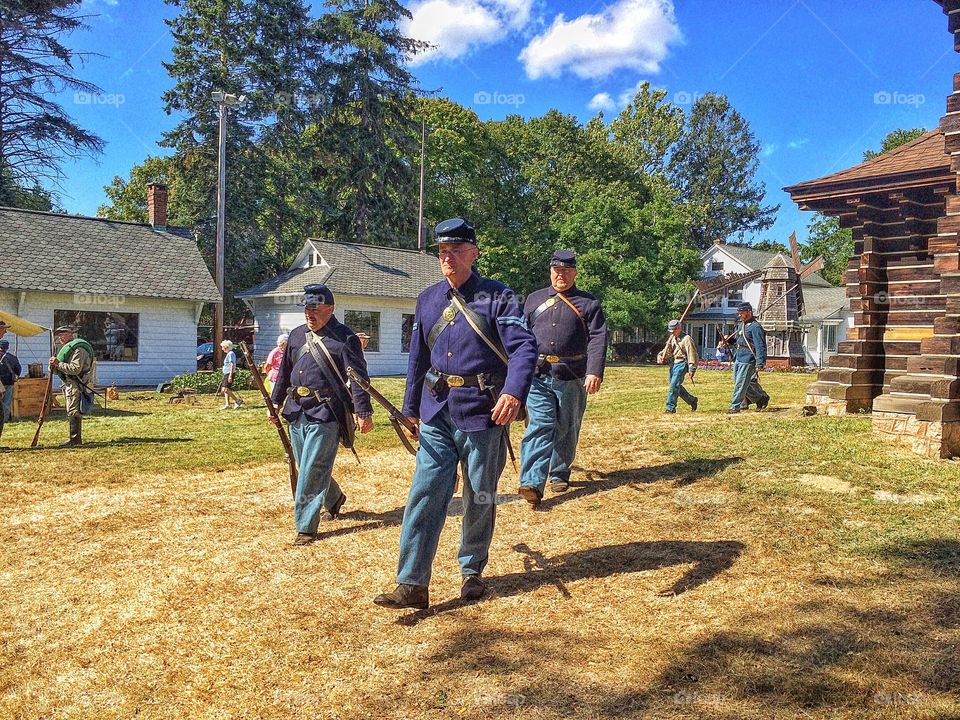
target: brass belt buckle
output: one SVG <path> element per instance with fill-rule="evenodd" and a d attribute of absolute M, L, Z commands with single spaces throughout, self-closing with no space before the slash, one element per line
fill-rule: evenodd
<path fill-rule="evenodd" d="M 306 397 L 312 394 L 310 388 L 303 386 L 298 386 L 296 389 L 296 394 L 300 397 Z"/>
<path fill-rule="evenodd" d="M 465 383 L 463 376 L 453 375 L 447 375 L 446 380 L 448 386 L 453 387 L 463 387 Z"/>
<path fill-rule="evenodd" d="M 560 359 L 559 357 L 555 355 L 548 355 L 544 357 L 547 362 L 552 364 L 557 363 L 561 360 Z"/>

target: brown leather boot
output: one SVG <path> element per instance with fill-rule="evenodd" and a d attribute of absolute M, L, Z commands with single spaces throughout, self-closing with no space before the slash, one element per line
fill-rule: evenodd
<path fill-rule="evenodd" d="M 429 594 L 428 587 L 408 584 L 399 584 L 394 591 L 376 596 L 373 601 L 376 605 L 391 609 L 404 609 L 408 608 L 425 609 L 429 606 Z"/>
<path fill-rule="evenodd" d="M 324 510 L 320 518 L 320 522 L 332 522 L 337 518 L 347 498 L 343 492 L 337 502 L 330 510 Z"/>
<path fill-rule="evenodd" d="M 532 509 L 537 509 L 541 503 L 542 497 L 542 493 L 534 487 L 526 486 L 520 486 L 518 492 L 519 495 L 528 502 Z"/>
<path fill-rule="evenodd" d="M 486 591 L 486 584 L 479 575 L 467 575 L 463 581 L 461 591 L 461 602 L 471 602 L 476 601 L 482 598 Z"/>

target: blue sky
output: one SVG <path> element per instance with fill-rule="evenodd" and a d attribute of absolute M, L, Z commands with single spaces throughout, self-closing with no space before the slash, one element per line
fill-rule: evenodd
<path fill-rule="evenodd" d="M 865 148 L 876 148 L 887 132 L 900 127 L 935 127 L 943 113 L 958 63 L 944 14 L 932 0 L 596 0 L 548 2 L 541 0 L 418 0 L 408 5 L 414 14 L 409 33 L 435 42 L 437 49 L 412 67 L 422 86 L 473 108 L 482 119 L 500 119 L 513 112 L 536 117 L 553 107 L 587 121 L 601 108 L 610 120 L 640 81 L 668 90 L 668 97 L 687 108 L 696 95 L 711 91 L 725 94 L 748 121 L 763 147 L 759 178 L 766 184 L 768 201 L 782 205 L 775 227 L 759 236 L 784 241 L 794 228 L 805 239 L 809 213 L 799 212 L 780 187 L 830 173 L 860 162 Z M 150 154 L 163 154 L 156 142 L 177 120 L 164 112 L 161 94 L 173 84 L 160 63 L 171 58 L 171 39 L 163 20 L 172 10 L 160 0 L 84 0 L 89 28 L 68 38 L 70 46 L 99 54 L 80 68 L 79 75 L 104 89 L 100 98 L 63 95 L 64 106 L 76 120 L 108 141 L 102 158 L 67 163 L 61 203 L 70 212 L 93 215 L 105 199 L 102 187 Z"/>

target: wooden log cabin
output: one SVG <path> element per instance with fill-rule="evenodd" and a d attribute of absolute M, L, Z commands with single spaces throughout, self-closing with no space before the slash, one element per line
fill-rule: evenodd
<path fill-rule="evenodd" d="M 786 188 L 800 208 L 838 217 L 841 227 L 851 229 L 855 245 L 845 276 L 846 290 L 854 316 L 854 328 L 807 391 L 807 402 L 832 415 L 871 411 L 874 430 L 889 440 L 907 444 L 918 454 L 944 458 L 960 455 L 960 213 L 960 76 L 958 72 L 939 127 L 896 149 L 854 167 Z M 935 0 L 948 16 L 955 49 L 960 51 L 960 0 Z"/>

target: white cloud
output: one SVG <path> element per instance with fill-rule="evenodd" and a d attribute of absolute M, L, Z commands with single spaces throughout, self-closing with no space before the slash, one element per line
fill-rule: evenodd
<path fill-rule="evenodd" d="M 542 76 L 559 77 L 566 69 L 582 78 L 604 77 L 618 69 L 627 68 L 650 74 L 658 72 L 660 63 L 667 54 L 669 43 L 679 41 L 681 34 L 675 20 L 672 0 L 621 0 L 600 14 L 587 14 L 569 21 L 560 13 L 547 30 L 533 39 L 521 52 L 519 58 L 524 65 L 527 75 L 534 80 Z"/>
<path fill-rule="evenodd" d="M 410 60 L 411 66 L 438 59 L 459 59 L 476 46 L 498 42 L 511 32 L 521 29 L 529 22 L 533 0 L 427 0 L 410 5 L 412 18 L 403 23 L 402 29 L 407 36 L 428 42 L 433 46 Z"/>
<path fill-rule="evenodd" d="M 771 157 L 778 149 L 778 144 L 768 144 L 764 145 L 761 151 L 761 157 L 766 158 Z"/>
<path fill-rule="evenodd" d="M 602 111 L 600 110 L 611 111 L 616 109 L 616 104 L 610 94 L 605 92 L 603 92 L 595 95 L 588 104 L 588 108 L 595 111 Z"/>
<path fill-rule="evenodd" d="M 809 141 L 809 138 L 800 139 L 792 140 L 788 143 L 788 148 L 793 149 L 799 149 L 806 145 Z"/>

